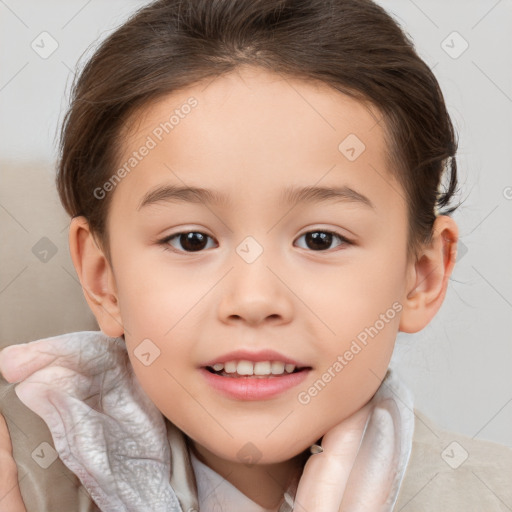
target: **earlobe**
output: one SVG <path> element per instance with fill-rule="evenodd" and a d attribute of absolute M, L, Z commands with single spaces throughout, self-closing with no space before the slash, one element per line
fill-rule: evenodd
<path fill-rule="evenodd" d="M 124 332 L 118 303 L 115 279 L 109 262 L 103 252 L 98 246 L 90 229 L 87 219 L 81 215 L 71 220 L 69 235 L 69 244 L 72 260 L 83 290 L 86 300 L 94 315 L 101 329 L 108 337 L 120 337 Z"/>
<path fill-rule="evenodd" d="M 442 215 L 436 218 L 433 229 L 432 243 L 423 249 L 422 253 L 415 263 L 411 263 L 409 270 L 409 287 L 406 291 L 403 301 L 403 309 L 398 330 L 403 332 L 414 333 L 423 329 L 432 319 L 440 308 L 445 297 L 449 279 L 455 264 L 458 236 L 458 227 L 454 220 L 450 217 Z"/>

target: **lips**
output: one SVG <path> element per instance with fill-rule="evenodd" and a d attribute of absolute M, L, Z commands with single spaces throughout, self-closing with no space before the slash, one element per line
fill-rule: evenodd
<path fill-rule="evenodd" d="M 212 373 L 205 368 L 200 368 L 200 373 L 210 387 L 217 392 L 230 399 L 242 401 L 252 401 L 265 400 L 276 398 L 302 383 L 309 376 L 311 368 L 305 368 L 297 372 L 283 375 L 268 375 L 263 377 L 255 376 L 242 376 L 234 377 L 222 376 Z"/>

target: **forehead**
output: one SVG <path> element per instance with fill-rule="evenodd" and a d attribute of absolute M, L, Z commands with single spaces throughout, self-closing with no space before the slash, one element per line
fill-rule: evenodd
<path fill-rule="evenodd" d="M 133 115 L 123 132 L 120 165 L 126 165 L 137 151 L 145 146 L 151 148 L 130 167 L 129 175 L 117 186 L 113 201 L 120 195 L 124 201 L 131 201 L 131 209 L 139 205 L 144 192 L 158 184 L 169 183 L 180 185 L 201 186 L 218 190 L 229 196 L 244 194 L 254 202 L 269 200 L 269 190 L 276 191 L 275 199 L 282 198 L 282 190 L 293 184 L 305 186 L 341 184 L 366 189 L 365 195 L 374 195 L 386 183 L 396 190 L 397 186 L 387 168 L 387 144 L 382 116 L 375 107 L 360 102 L 318 81 L 308 81 L 249 67 L 203 81 L 180 91 L 176 91 L 141 109 Z"/>

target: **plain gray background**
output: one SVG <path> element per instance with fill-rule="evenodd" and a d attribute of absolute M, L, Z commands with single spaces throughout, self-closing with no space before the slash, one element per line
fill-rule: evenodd
<path fill-rule="evenodd" d="M 458 260 L 443 307 L 428 327 L 416 335 L 399 334 L 392 364 L 414 393 L 416 406 L 446 429 L 512 446 L 512 277 L 510 269 L 512 260 L 512 43 L 512 1 L 378 0 L 412 38 L 419 53 L 438 77 L 460 141 L 457 159 L 462 196 L 468 198 L 454 215 L 461 237 Z M 64 112 L 74 68 L 81 54 L 116 27 L 133 11 L 147 2 L 131 0 L 0 0 L 0 154 L 2 185 L 0 216 L 2 231 L 17 230 L 25 237 L 22 244 L 1 244 L 0 305 L 3 311 L 2 344 L 30 341 L 32 321 L 42 310 L 49 326 L 35 335 L 42 337 L 56 334 L 56 324 L 70 330 L 84 330 L 84 325 L 65 313 L 69 294 L 81 295 L 66 247 L 67 217 L 62 212 L 59 226 L 45 217 L 45 209 L 31 207 L 40 195 L 43 182 L 51 194 L 56 147 L 55 134 Z M 60 256 L 44 265 L 30 254 L 33 245 L 44 236 L 55 237 Z M 61 278 L 65 270 L 70 289 L 49 301 L 52 280 Z M 40 41 L 42 31 L 50 33 L 44 47 L 59 46 L 45 59 L 32 48 L 32 42 Z M 49 284 L 35 289 L 34 280 L 42 275 Z M 49 207 L 58 207 L 55 194 Z M 87 315 L 85 303 L 82 299 L 82 315 Z M 31 171 L 22 171 L 25 162 Z"/>

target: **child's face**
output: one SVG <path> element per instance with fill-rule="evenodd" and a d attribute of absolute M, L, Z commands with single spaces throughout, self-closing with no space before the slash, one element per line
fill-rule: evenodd
<path fill-rule="evenodd" d="M 115 188 L 108 220 L 113 270 L 126 343 L 137 376 L 146 392 L 163 414 L 205 449 L 225 459 L 239 462 L 247 441 L 255 444 L 262 464 L 290 459 L 321 437 L 330 428 L 365 405 L 378 388 L 389 364 L 400 323 L 401 304 L 414 285 L 406 257 L 407 215 L 402 189 L 385 167 L 386 144 L 377 112 L 372 116 L 361 104 L 334 90 L 248 68 L 172 95 L 143 111 L 126 142 L 119 168 L 137 151 L 137 163 Z M 243 400 L 231 398 L 212 388 L 199 370 L 206 362 L 239 348 L 254 351 L 273 349 L 312 368 L 300 384 L 267 399 Z M 161 200 L 138 208 L 145 195 L 157 186 L 202 187 L 226 196 L 226 203 Z M 369 200 L 345 198 L 288 202 L 281 197 L 286 189 L 305 187 L 349 187 Z M 144 351 L 157 358 L 146 367 L 133 353 L 145 339 Z M 157 241 L 181 232 L 201 232 L 208 239 L 177 237 L 165 244 Z M 173 130 L 156 129 L 177 110 Z M 329 237 L 325 232 L 336 232 L 353 243 Z M 182 108 L 192 96 L 198 101 L 196 107 Z M 363 153 L 355 137 L 365 144 Z"/>

